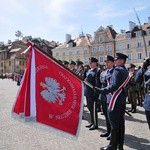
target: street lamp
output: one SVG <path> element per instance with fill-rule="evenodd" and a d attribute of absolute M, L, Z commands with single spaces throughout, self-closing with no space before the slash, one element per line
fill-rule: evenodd
<path fill-rule="evenodd" d="M 22 32 L 18 30 L 15 32 L 15 36 L 19 38 L 22 38 L 23 36 Z"/>

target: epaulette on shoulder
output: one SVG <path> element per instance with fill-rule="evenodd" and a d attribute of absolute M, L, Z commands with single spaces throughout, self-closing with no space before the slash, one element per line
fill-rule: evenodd
<path fill-rule="evenodd" d="M 122 70 L 122 67 L 115 67 L 115 70 L 119 71 Z"/>

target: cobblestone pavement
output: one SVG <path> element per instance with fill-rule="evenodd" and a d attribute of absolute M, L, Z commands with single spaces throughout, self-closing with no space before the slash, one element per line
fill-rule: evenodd
<path fill-rule="evenodd" d="M 100 138 L 99 134 L 105 131 L 105 125 L 104 116 L 99 113 L 99 130 L 90 131 L 84 126 L 88 124 L 89 114 L 85 107 L 84 115 L 85 117 L 82 123 L 78 140 L 72 140 L 61 137 L 50 132 L 42 129 L 36 128 L 27 124 L 18 121 L 11 118 L 11 111 L 19 88 L 15 82 L 11 80 L 6 79 L 2 80 L 0 78 L 0 149 L 5 150 L 99 150 L 103 146 L 107 145 L 108 141 L 104 138 Z M 130 117 L 126 115 L 126 128 L 125 143 L 124 150 L 150 150 L 150 132 L 147 125 L 143 108 L 138 106 L 137 113 Z M 129 104 L 126 105 L 129 107 Z"/>

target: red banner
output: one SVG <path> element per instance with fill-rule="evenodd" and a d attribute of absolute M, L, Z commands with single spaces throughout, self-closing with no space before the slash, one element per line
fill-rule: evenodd
<path fill-rule="evenodd" d="M 69 134 L 76 136 L 78 132 L 80 123 L 82 118 L 83 100 L 83 85 L 81 80 L 80 80 L 74 75 L 54 60 L 36 48 L 31 46 L 32 49 L 30 55 L 28 64 L 23 81 L 18 94 L 16 102 L 13 109 L 13 113 L 19 115 L 23 113 L 26 118 L 35 118 L 36 121 L 41 123 L 52 127 Z"/>

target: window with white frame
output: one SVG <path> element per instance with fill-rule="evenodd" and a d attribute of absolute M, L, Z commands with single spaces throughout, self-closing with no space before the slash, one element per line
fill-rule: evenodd
<path fill-rule="evenodd" d="M 77 54 L 78 55 L 80 55 L 80 51 L 78 49 Z"/>
<path fill-rule="evenodd" d="M 88 50 L 84 50 L 84 54 L 88 54 Z"/>
<path fill-rule="evenodd" d="M 126 36 L 127 38 L 131 38 L 131 33 L 127 33 Z"/>
<path fill-rule="evenodd" d="M 150 59 L 150 52 L 148 52 L 148 56 Z"/>
<path fill-rule="evenodd" d="M 92 50 L 92 51 L 94 54 L 97 53 L 97 48 L 95 46 Z"/>
<path fill-rule="evenodd" d="M 137 54 L 137 59 L 142 59 L 142 53 L 140 52 L 138 53 Z"/>
<path fill-rule="evenodd" d="M 122 44 L 116 44 L 116 50 L 118 51 L 122 50 Z"/>
<path fill-rule="evenodd" d="M 85 63 L 89 63 L 89 58 L 87 57 L 85 57 L 84 60 Z"/>
<path fill-rule="evenodd" d="M 127 60 L 132 60 L 132 54 L 131 53 L 127 53 L 129 54 L 126 56 L 128 56 Z"/>
<path fill-rule="evenodd" d="M 127 49 L 130 49 L 131 48 L 131 44 L 127 44 Z"/>
<path fill-rule="evenodd" d="M 103 42 L 104 40 L 101 36 L 99 39 L 99 42 Z"/>
<path fill-rule="evenodd" d="M 100 63 L 104 62 L 104 57 L 102 56 L 100 56 Z"/>
<path fill-rule="evenodd" d="M 62 52 L 62 56 L 65 56 L 65 52 Z"/>
<path fill-rule="evenodd" d="M 69 51 L 69 55 L 72 55 L 72 51 Z"/>
<path fill-rule="evenodd" d="M 107 46 L 107 50 L 109 53 L 112 49 L 112 46 L 110 45 Z"/>
<path fill-rule="evenodd" d="M 100 52 L 104 52 L 104 47 L 102 46 L 100 46 L 99 49 Z"/>
<path fill-rule="evenodd" d="M 137 31 L 136 33 L 136 37 L 141 37 L 142 33 L 141 35 L 142 32 L 141 31 Z"/>
<path fill-rule="evenodd" d="M 59 55 L 59 53 L 56 53 L 57 58 Z"/>
<path fill-rule="evenodd" d="M 142 47 L 142 43 L 140 42 L 138 42 L 137 45 L 138 49 L 140 47 Z"/>

